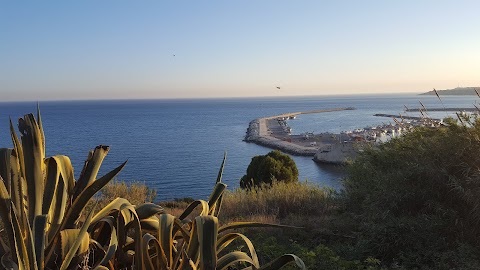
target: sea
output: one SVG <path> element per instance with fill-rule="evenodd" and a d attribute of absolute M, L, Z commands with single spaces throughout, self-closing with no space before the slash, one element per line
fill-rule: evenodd
<path fill-rule="evenodd" d="M 405 107 L 414 109 L 424 106 L 431 117 L 438 118 L 456 115 L 451 112 L 428 112 L 428 108 L 457 107 L 473 108 L 473 104 L 478 104 L 479 98 L 475 96 L 444 96 L 441 101 L 435 96 L 421 96 L 417 94 L 377 94 L 369 95 L 241 98 L 203 99 L 67 101 L 39 101 L 46 140 L 46 156 L 67 155 L 71 159 L 76 177 L 78 177 L 89 151 L 99 145 L 109 145 L 110 150 L 102 165 L 100 175 L 105 174 L 128 159 L 127 165 L 114 181 L 139 182 L 157 190 L 157 201 L 187 197 L 207 199 L 214 185 L 225 151 L 227 155 L 223 178 L 230 191 L 239 187 L 239 180 L 244 174 L 253 156 L 267 154 L 271 149 L 243 141 L 249 122 L 257 118 L 293 112 L 354 106 L 355 110 L 300 115 L 295 119 L 287 121 L 293 130 L 292 134 L 329 132 L 334 133 L 393 122 L 393 118 L 373 116 L 378 113 L 409 115 L 413 116 L 419 113 L 404 112 Z M 314 163 L 311 157 L 292 156 L 298 167 L 300 180 L 321 186 L 341 190 L 346 168 L 340 166 Z M 12 147 L 9 131 L 9 117 L 15 123 L 25 114 L 36 112 L 37 102 L 0 102 L 0 147 Z"/>

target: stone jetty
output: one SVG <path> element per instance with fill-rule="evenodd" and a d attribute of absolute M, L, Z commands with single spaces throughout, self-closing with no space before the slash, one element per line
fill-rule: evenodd
<path fill-rule="evenodd" d="M 289 127 L 285 123 L 285 119 L 292 119 L 298 115 L 303 114 L 330 112 L 346 110 L 355 110 L 351 107 L 344 108 L 324 109 L 299 112 L 295 112 L 255 119 L 250 122 L 244 141 L 248 142 L 252 142 L 269 148 L 281 150 L 282 151 L 293 155 L 306 156 L 314 156 L 322 145 L 311 144 L 307 141 L 302 141 L 301 135 L 291 135 Z"/>

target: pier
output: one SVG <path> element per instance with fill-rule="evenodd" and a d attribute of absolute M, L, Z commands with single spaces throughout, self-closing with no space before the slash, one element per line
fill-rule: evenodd
<path fill-rule="evenodd" d="M 401 115 L 383 114 L 374 114 L 374 116 L 384 117 L 393 118 L 402 119 L 417 120 L 421 120 L 425 118 L 423 117 L 419 117 L 411 116 Z M 441 119 L 433 119 L 432 117 L 432 121 L 433 120 L 439 121 Z"/>
<path fill-rule="evenodd" d="M 428 108 L 430 109 L 426 110 L 428 112 L 439 111 L 445 111 L 466 112 L 479 112 L 479 109 L 475 108 Z M 418 109 L 407 109 L 404 111 L 411 112 L 419 112 L 421 109 L 417 108 Z M 422 109 L 423 111 L 425 111 L 425 110 Z"/>

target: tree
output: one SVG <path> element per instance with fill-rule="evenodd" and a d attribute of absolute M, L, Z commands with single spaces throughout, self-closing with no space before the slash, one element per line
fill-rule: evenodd
<path fill-rule="evenodd" d="M 253 157 L 247 169 L 247 173 L 241 178 L 240 183 L 241 188 L 250 188 L 254 186 L 259 186 L 263 184 L 267 184 L 271 185 L 273 181 L 295 182 L 298 181 L 298 170 L 294 161 L 291 157 L 277 150 L 273 150 L 266 155 L 261 155 Z"/>

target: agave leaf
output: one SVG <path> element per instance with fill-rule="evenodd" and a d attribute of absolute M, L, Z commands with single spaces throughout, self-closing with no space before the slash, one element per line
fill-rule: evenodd
<path fill-rule="evenodd" d="M 20 167 L 21 176 L 25 178 L 25 168 L 23 156 L 23 149 L 21 144 L 19 140 L 15 130 L 12 122 L 10 118 L 9 120 L 10 126 L 10 132 L 14 148 L 17 155 Z"/>
<path fill-rule="evenodd" d="M 144 203 L 140 205 L 135 207 L 135 210 L 140 220 L 148 218 L 157 214 L 160 214 L 165 213 L 165 210 L 160 206 L 156 204 L 152 203 Z"/>
<path fill-rule="evenodd" d="M 116 198 L 106 206 L 103 208 L 93 217 L 92 224 L 94 224 L 108 215 L 113 211 L 119 211 L 124 206 L 130 206 L 131 204 L 129 201 L 123 198 Z"/>
<path fill-rule="evenodd" d="M 239 251 L 235 251 L 228 253 L 220 258 L 216 267 L 211 269 L 215 269 L 221 270 L 225 269 L 228 269 L 228 267 L 236 263 L 241 262 L 245 262 L 253 265 L 254 263 L 251 257 L 249 257 L 246 253 Z"/>
<path fill-rule="evenodd" d="M 14 207 L 10 207 L 11 222 L 13 229 L 13 236 L 15 240 L 15 245 L 17 257 L 17 261 L 20 269 L 25 269 L 28 265 L 28 269 L 37 269 L 37 266 L 35 262 L 35 257 L 34 250 L 31 246 L 31 238 L 29 238 L 29 235 L 23 235 L 22 229 L 18 220 L 18 216 Z M 26 229 L 27 234 L 30 232 L 30 226 L 27 222 L 27 231 Z"/>
<path fill-rule="evenodd" d="M 46 174 L 45 191 L 43 197 L 42 210 L 42 214 L 46 215 L 47 214 L 49 213 L 50 207 L 53 201 L 53 199 L 57 185 L 60 176 L 60 172 L 57 168 L 57 165 L 54 159 L 48 157 L 45 161 L 46 167 Z"/>
<path fill-rule="evenodd" d="M 182 255 L 183 259 L 178 267 L 174 268 L 176 269 L 187 270 L 197 270 L 197 266 L 196 265 L 187 255 L 185 250 L 184 249 L 181 255 Z"/>
<path fill-rule="evenodd" d="M 136 266 L 140 269 L 144 269 L 145 267 L 145 263 L 144 259 L 143 254 L 145 251 L 143 249 L 143 239 L 140 224 L 140 222 L 133 206 L 124 206 L 120 211 L 123 217 L 125 218 L 126 217 L 125 213 L 127 209 L 130 213 L 131 220 L 129 223 L 134 232 L 133 238 L 135 245 L 135 262 Z"/>
<path fill-rule="evenodd" d="M 286 265 L 292 262 L 293 262 L 301 269 L 306 269 L 306 267 L 304 263 L 300 258 L 293 254 L 286 254 L 277 258 L 271 262 L 259 268 L 259 270 L 275 270 L 280 269 Z"/>
<path fill-rule="evenodd" d="M 185 252 L 185 247 L 187 246 L 187 242 L 188 238 L 183 238 L 182 241 L 179 242 L 175 247 L 176 250 L 174 258 L 173 257 L 172 269 L 179 269 L 180 261 L 184 252 Z M 176 239 L 178 238 L 173 238 Z"/>
<path fill-rule="evenodd" d="M 129 205 L 122 205 L 122 206 L 120 210 L 120 214 L 121 214 L 126 226 L 130 227 L 131 223 L 137 221 L 139 222 L 138 216 L 135 211 L 134 205 L 133 205 L 129 203 Z"/>
<path fill-rule="evenodd" d="M 37 258 L 36 251 L 34 235 L 32 229 L 33 228 L 28 221 L 27 219 L 26 221 L 26 227 L 25 231 L 26 231 L 24 238 L 24 242 L 26 247 L 29 260 L 30 264 L 30 269 L 38 269 L 38 264 L 36 258 Z M 19 218 L 18 217 L 15 210 L 15 218 Z M 35 222 L 35 217 L 34 220 Z"/>
<path fill-rule="evenodd" d="M 68 201 L 67 186 L 61 173 L 57 182 L 57 186 L 55 187 L 55 191 L 51 207 L 48 211 L 48 223 L 51 225 L 48 227 L 47 244 L 49 239 L 55 235 L 60 228 L 62 222 L 65 215 L 65 212 Z"/>
<path fill-rule="evenodd" d="M 20 170 L 18 160 L 15 149 L 2 148 L 0 151 L 0 175 L 3 179 L 8 193 L 10 196 L 13 203 L 17 210 L 17 213 L 21 214 L 23 211 L 23 199 L 22 184 Z M 22 216 L 19 219 L 21 226 L 22 228 L 24 224 Z"/>
<path fill-rule="evenodd" d="M 5 243 L 2 237 L 0 237 L 0 257 L 6 255 L 7 253 L 10 257 L 11 250 L 9 246 Z M 4 233 L 4 230 L 2 229 L 1 228 L 0 233 Z"/>
<path fill-rule="evenodd" d="M 199 253 L 199 244 L 198 229 L 196 225 L 196 218 L 191 225 L 190 236 L 186 252 L 182 254 L 183 258 L 182 263 L 180 267 L 182 269 L 196 269 L 196 263 Z"/>
<path fill-rule="evenodd" d="M 25 168 L 25 178 L 27 183 L 28 203 L 28 220 L 31 224 L 35 216 L 42 214 L 42 201 L 44 189 L 44 155 L 44 144 L 41 130 L 33 114 L 29 114 L 19 119 L 19 128 L 21 135 L 22 146 L 24 153 L 23 157 Z"/>
<path fill-rule="evenodd" d="M 88 227 L 89 227 L 92 220 L 94 211 L 92 210 L 87 217 L 85 221 L 80 230 L 76 229 L 69 229 L 63 231 L 74 231 L 79 232 L 74 234 L 75 239 L 74 241 L 68 250 L 68 253 L 63 257 L 63 261 L 61 265 L 60 270 L 66 270 L 70 264 L 76 253 L 77 254 L 81 254 L 85 253 L 88 249 L 89 238 L 89 234 L 87 232 Z M 68 235 L 69 239 L 73 235 Z M 63 246 L 63 240 L 62 242 L 62 248 Z"/>
<path fill-rule="evenodd" d="M 100 264 L 100 263 L 105 256 L 106 254 L 105 248 L 98 242 L 94 239 L 94 238 L 90 233 L 90 247 L 89 245 L 90 250 L 94 250 L 94 251 L 93 255 L 91 252 L 91 256 L 93 264 L 94 264 L 92 268 Z M 89 260 L 90 262 L 90 257 Z M 109 263 L 108 261 L 107 264 Z"/>
<path fill-rule="evenodd" d="M 17 264 L 10 258 L 9 254 L 3 254 L 5 255 L 1 256 L 1 264 L 3 267 L 3 269 L 18 270 L 19 268 Z"/>
<path fill-rule="evenodd" d="M 285 225 L 273 224 L 258 222 L 234 222 L 227 224 L 220 227 L 219 232 L 220 233 L 221 233 L 227 230 L 242 228 L 258 228 L 262 227 L 281 228 L 290 228 L 301 229 L 302 227 L 291 226 Z"/>
<path fill-rule="evenodd" d="M 169 269 L 168 263 L 164 251 L 163 251 L 159 242 L 155 237 L 147 233 L 143 236 L 144 254 L 143 252 L 146 263 L 145 264 L 148 270 L 152 270 Z M 151 246 L 153 248 L 153 252 L 149 252 Z"/>
<path fill-rule="evenodd" d="M 25 214 L 25 203 L 24 199 L 26 194 L 25 189 L 26 184 L 24 179 L 22 176 L 19 160 L 24 158 L 17 155 L 17 150 L 14 149 L 11 154 L 10 160 L 11 174 L 10 193 L 13 203 L 16 208 L 19 215 L 20 223 L 22 227 L 25 226 L 26 215 Z"/>
<path fill-rule="evenodd" d="M 62 228 L 71 228 L 75 222 L 79 217 L 81 212 L 84 208 L 90 199 L 103 187 L 121 171 L 126 164 L 126 161 L 119 166 L 105 175 L 93 182 L 83 190 L 80 194 L 74 201 L 72 205 L 68 210 Z"/>
<path fill-rule="evenodd" d="M 140 221 L 135 213 L 135 209 L 132 204 L 126 205 L 124 203 L 118 213 L 117 221 L 118 245 L 120 248 L 117 249 L 116 256 L 116 260 L 121 263 L 126 263 L 130 260 L 133 254 L 135 264 L 138 269 L 144 269 L 145 265 L 143 254 L 143 244 L 142 233 L 140 225 Z M 127 237 L 127 230 L 133 231 L 133 238 Z M 129 225 L 128 229 L 127 228 L 126 224 L 130 224 Z"/>
<path fill-rule="evenodd" d="M 183 239 L 186 241 L 188 241 L 190 238 L 190 232 L 186 229 L 184 224 L 178 219 L 176 217 L 175 222 L 174 230 L 175 230 L 181 234 Z"/>
<path fill-rule="evenodd" d="M 93 238 L 98 240 L 99 245 L 106 245 L 107 249 L 103 257 L 96 266 L 103 266 L 107 265 L 114 256 L 118 248 L 118 243 L 117 232 L 115 226 L 115 219 L 110 216 L 101 219 L 95 224 L 92 223 L 93 228 L 91 234 Z M 102 237 L 106 238 L 108 232 L 104 229 L 107 228 L 110 232 L 109 236 L 108 243 L 102 239 L 98 239 Z"/>
<path fill-rule="evenodd" d="M 223 193 L 227 186 L 228 185 L 226 185 L 222 183 L 217 183 L 214 188 L 213 192 L 211 194 L 208 202 L 209 208 L 209 213 L 211 216 L 214 212 L 215 213 L 216 204 Z"/>
<path fill-rule="evenodd" d="M 75 185 L 74 173 L 73 166 L 72 166 L 70 158 L 67 156 L 61 155 L 57 155 L 50 158 L 48 158 L 49 162 L 54 162 L 56 165 L 59 172 L 59 175 L 61 179 L 63 179 L 67 194 L 70 195 L 73 193 L 73 189 Z M 61 216 L 63 217 L 63 213 Z"/>
<path fill-rule="evenodd" d="M 11 194 L 12 172 L 11 164 L 11 160 L 13 149 L 5 148 L 1 148 L 0 151 L 0 176 L 2 177 L 6 187 L 8 193 Z"/>
<path fill-rule="evenodd" d="M 47 220 L 47 216 L 45 215 L 40 215 L 42 216 L 37 216 L 34 218 L 33 231 L 34 235 L 33 240 L 34 238 L 34 245 L 37 265 L 39 269 L 44 269 L 44 261 L 45 239 L 45 233 Z"/>
<path fill-rule="evenodd" d="M 216 251 L 218 231 L 218 218 L 211 216 L 198 216 L 195 218 L 198 231 L 198 237 L 200 249 L 200 269 L 215 269 L 217 265 L 217 256 Z"/>
<path fill-rule="evenodd" d="M 19 163 L 17 155 L 15 149 L 10 149 L 4 148 L 0 150 L 0 174 L 3 178 L 8 192 L 19 216 L 20 227 L 25 228 L 24 206 L 23 189 L 23 183 L 20 171 Z"/>
<path fill-rule="evenodd" d="M 210 214 L 215 215 L 213 216 L 218 216 L 221 209 L 223 198 L 223 192 L 217 200 L 216 198 L 216 202 L 213 208 L 213 210 L 210 210 Z M 225 150 L 223 160 L 217 176 L 217 180 L 216 182 L 217 184 L 222 182 L 222 178 L 225 164 L 227 155 L 227 153 Z"/>
<path fill-rule="evenodd" d="M 82 192 L 85 188 L 95 181 L 95 177 L 96 178 L 101 165 L 109 150 L 108 146 L 100 145 L 95 148 L 93 152 L 90 152 L 88 157 L 85 162 L 84 167 L 76 184 L 73 198 L 76 199 Z"/>
<path fill-rule="evenodd" d="M 258 257 L 252 242 L 245 235 L 238 233 L 230 233 L 223 236 L 218 240 L 217 247 L 217 254 L 218 254 L 226 247 L 232 242 L 236 239 L 240 238 L 244 241 L 247 246 L 249 250 L 252 261 L 252 265 L 253 265 L 257 268 L 261 267 L 260 266 L 258 259 Z"/>
<path fill-rule="evenodd" d="M 220 183 L 222 180 L 223 173 L 226 160 L 227 154 L 227 153 L 225 150 L 223 160 L 220 167 L 217 177 L 216 183 Z"/>
<path fill-rule="evenodd" d="M 220 212 L 223 200 L 223 194 L 221 195 L 220 196 L 215 204 L 214 209 L 211 213 L 211 215 L 217 216 L 217 217 L 219 216 L 219 212 Z"/>
<path fill-rule="evenodd" d="M 12 256 L 17 257 L 16 249 L 13 248 L 16 247 L 16 241 L 14 233 L 14 228 L 13 228 L 11 212 L 10 210 L 11 206 L 11 198 L 8 192 L 4 182 L 0 175 L 0 216 L 5 228 L 6 234 L 8 238 L 9 242 L 9 246 L 11 247 Z"/>
<path fill-rule="evenodd" d="M 26 203 L 25 199 L 28 196 L 27 191 L 25 173 L 25 167 L 23 151 L 22 145 L 19 140 L 13 125 L 11 119 L 9 119 L 10 128 L 10 132 L 14 149 L 14 154 L 16 158 L 18 169 L 19 176 L 18 177 L 18 182 L 15 176 L 12 180 L 12 199 L 14 203 L 17 208 L 17 212 L 20 216 L 19 218 L 22 229 L 25 227 L 26 220 L 27 218 L 23 210 L 26 209 Z"/>
<path fill-rule="evenodd" d="M 101 265 L 99 265 L 95 267 L 94 266 L 93 270 L 111 270 L 109 268 Z"/>
<path fill-rule="evenodd" d="M 159 219 L 154 216 L 149 218 L 140 220 L 142 231 L 147 232 L 154 234 L 156 234 L 160 229 Z"/>
<path fill-rule="evenodd" d="M 173 244 L 173 231 L 175 219 L 174 215 L 166 214 L 161 214 L 159 217 L 159 225 L 158 238 L 160 246 L 166 257 L 167 263 L 169 267 L 172 265 L 173 259 L 173 249 L 172 251 Z"/>
<path fill-rule="evenodd" d="M 197 206 L 200 205 L 202 206 L 202 210 L 200 214 L 201 215 L 208 215 L 209 211 L 209 207 L 207 202 L 203 200 L 196 200 L 189 204 L 188 206 L 180 216 L 179 218 L 180 220 L 184 220 L 188 215 L 190 215 Z"/>
<path fill-rule="evenodd" d="M 46 151 L 45 138 L 43 128 L 40 111 L 39 105 L 37 102 L 37 120 L 40 133 L 40 138 L 42 142 L 42 149 L 43 153 L 42 153 L 45 158 Z"/>

